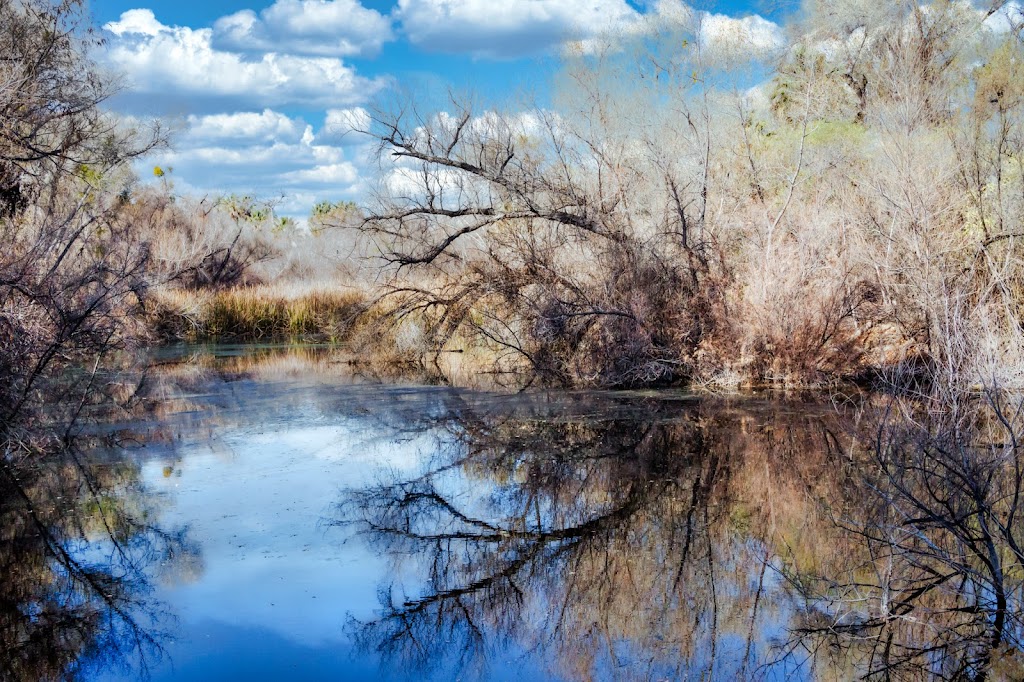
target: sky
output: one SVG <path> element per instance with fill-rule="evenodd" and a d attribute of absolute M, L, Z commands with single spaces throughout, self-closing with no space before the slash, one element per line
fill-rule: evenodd
<path fill-rule="evenodd" d="M 165 118 L 175 130 L 170 149 L 150 156 L 138 169 L 141 177 L 152 179 L 154 165 L 167 170 L 177 192 L 202 195 L 240 194 L 276 201 L 278 214 L 302 219 L 318 201 L 361 200 L 376 177 L 371 144 L 355 131 L 367 123 L 367 110 L 394 90 L 413 92 L 428 101 L 453 89 L 496 103 L 527 91 L 540 103 L 547 97 L 547 82 L 567 41 L 583 41 L 614 31 L 628 30 L 689 7 L 676 0 L 95 0 L 90 9 L 107 42 L 98 59 L 121 79 L 124 90 L 108 104 L 123 115 Z M 713 20 L 705 24 L 743 36 L 745 41 L 770 43 L 780 36 L 780 0 L 731 0 L 701 7 Z"/>

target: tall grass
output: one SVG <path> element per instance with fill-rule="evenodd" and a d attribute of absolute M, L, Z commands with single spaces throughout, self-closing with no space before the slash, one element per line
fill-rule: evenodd
<path fill-rule="evenodd" d="M 278 284 L 209 291 L 170 289 L 159 291 L 154 297 L 155 304 L 150 311 L 150 322 L 158 338 L 165 341 L 237 340 L 256 341 L 300 338 L 309 340 L 340 341 L 348 337 L 357 319 L 367 308 L 367 296 L 364 292 L 323 286 L 306 287 L 293 284 Z"/>

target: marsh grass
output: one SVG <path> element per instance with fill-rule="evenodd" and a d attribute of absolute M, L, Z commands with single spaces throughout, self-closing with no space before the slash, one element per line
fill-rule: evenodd
<path fill-rule="evenodd" d="M 157 292 L 150 313 L 152 327 L 159 338 L 166 341 L 240 340 L 253 341 L 300 339 L 338 342 L 345 340 L 352 331 L 359 316 L 367 309 L 368 297 L 364 292 L 337 287 L 278 284 L 247 287 L 213 291 L 195 291 L 172 289 Z"/>
<path fill-rule="evenodd" d="M 490 371 L 496 364 L 495 349 L 480 343 L 479 339 L 459 334 L 438 338 L 436 317 L 423 310 L 397 316 L 389 302 L 376 299 L 372 290 L 330 284 L 304 285 L 293 282 L 218 290 L 165 289 L 155 292 L 148 313 L 148 325 L 159 342 L 286 342 L 339 344 L 344 347 L 331 355 L 331 364 L 346 368 L 344 373 L 391 381 L 412 380 L 423 383 L 494 388 L 523 378 L 518 375 L 503 376 Z"/>

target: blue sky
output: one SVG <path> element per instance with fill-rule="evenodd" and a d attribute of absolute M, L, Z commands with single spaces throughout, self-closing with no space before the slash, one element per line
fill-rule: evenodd
<path fill-rule="evenodd" d="M 716 36 L 731 35 L 749 44 L 770 44 L 782 35 L 776 23 L 795 0 L 732 0 L 694 9 L 680 0 L 204 0 L 94 0 L 91 9 L 96 23 L 104 29 L 108 43 L 100 58 L 123 79 L 125 90 L 110 106 L 128 115 L 165 117 L 177 127 L 172 149 L 150 158 L 139 174 L 156 165 L 174 167 L 172 178 L 179 191 L 203 194 L 238 193 L 280 200 L 279 213 L 302 217 L 317 200 L 361 199 L 374 179 L 375 170 L 368 141 L 346 131 L 365 121 L 367 107 L 394 89 L 410 90 L 429 100 L 451 89 L 472 92 L 487 102 L 500 103 L 525 90 L 544 103 L 549 77 L 567 40 L 585 41 L 614 31 L 633 31 L 683 12 L 706 11 Z"/>

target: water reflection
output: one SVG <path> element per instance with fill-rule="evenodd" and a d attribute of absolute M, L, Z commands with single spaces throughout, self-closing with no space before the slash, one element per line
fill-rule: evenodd
<path fill-rule="evenodd" d="M 864 493 L 859 501 L 834 509 L 837 544 L 844 548 L 844 559 L 816 572 L 799 572 L 797 564 L 791 567 L 793 588 L 813 605 L 796 625 L 797 643 L 818 653 L 833 665 L 845 659 L 865 678 L 970 679 L 1024 679 L 1024 661 L 1020 654 L 1024 639 L 1024 525 L 1020 520 L 1024 463 L 1018 443 L 1022 416 L 1020 399 L 992 393 L 951 424 L 949 414 L 903 414 L 894 419 L 891 408 L 907 406 L 889 403 L 880 418 L 873 419 L 873 439 L 861 438 L 849 457 L 858 475 L 856 488 Z"/>
<path fill-rule="evenodd" d="M 839 439 L 834 412 L 806 407 L 790 413 L 767 405 L 737 407 L 715 402 L 590 395 L 537 395 L 481 405 L 456 396 L 447 403 L 435 452 L 426 470 L 414 477 L 397 476 L 373 487 L 349 491 L 340 515 L 394 561 L 394 573 L 422 575 L 422 582 L 383 587 L 381 617 L 354 626 L 361 642 L 402 666 L 427 667 L 455 658 L 478 673 L 489 651 L 513 641 L 548 660 L 550 672 L 574 679 L 686 679 L 791 678 L 805 661 L 788 658 L 773 662 L 774 645 L 786 636 L 785 626 L 803 608 L 779 577 L 784 557 L 817 553 L 814 541 L 823 533 L 814 502 L 820 491 L 842 489 L 841 472 L 829 465 L 827 443 Z"/>
<path fill-rule="evenodd" d="M 894 418 L 890 398 L 870 396 L 848 411 L 811 406 L 697 401 L 564 394 L 519 397 L 496 405 L 454 397 L 431 423 L 443 425 L 428 466 L 416 476 L 395 476 L 373 487 L 350 491 L 340 510 L 341 522 L 351 525 L 394 561 L 393 572 L 420 577 L 384 585 L 379 617 L 352 624 L 361 644 L 402 666 L 427 669 L 444 661 L 480 672 L 490 652 L 512 642 L 544 659 L 548 670 L 570 679 L 1022 679 L 1024 568 L 1019 500 L 1024 493 L 1015 419 L 986 406 L 955 427 L 912 414 Z"/>
<path fill-rule="evenodd" d="M 669 392 L 495 394 L 434 387 L 368 383 L 353 376 L 344 356 L 325 349 L 242 349 L 157 358 L 144 380 L 139 408 L 111 431 L 135 446 L 110 450 L 95 440 L 44 462 L 6 462 L 0 476 L 0 677 L 7 679 L 136 679 L 141 668 L 108 669 L 140 658 L 155 679 L 292 678 L 481 679 L 1020 679 L 1024 528 L 1017 506 L 1024 477 L 1015 438 L 1020 412 L 979 412 L 952 427 L 924 413 L 895 416 L 886 397 L 866 396 L 844 407 L 759 399 L 716 400 Z"/>
<path fill-rule="evenodd" d="M 5 680 L 78 679 L 110 666 L 131 666 L 138 674 L 160 657 L 165 615 L 160 604 L 150 599 L 154 579 L 174 579 L 175 573 L 201 571 L 201 561 L 183 531 L 169 532 L 156 525 L 157 509 L 139 485 L 137 468 L 122 457 L 98 457 L 92 444 L 78 439 L 35 459 L 0 461 L 0 675 Z"/>

